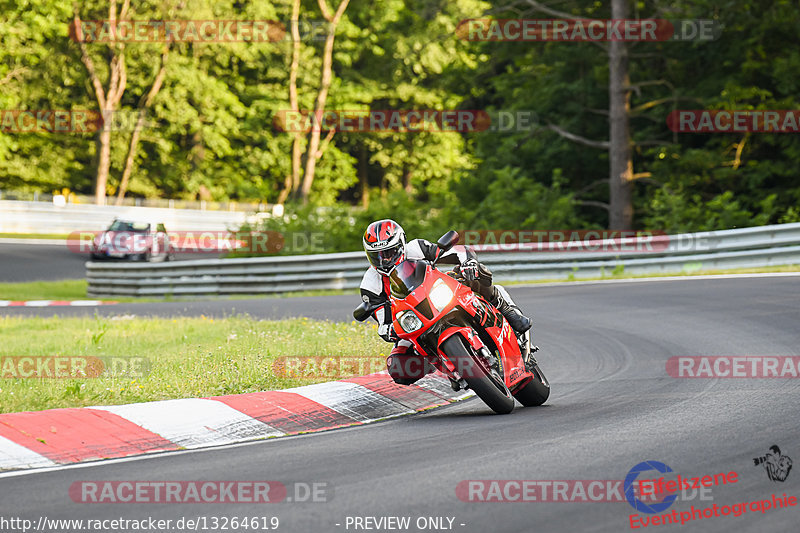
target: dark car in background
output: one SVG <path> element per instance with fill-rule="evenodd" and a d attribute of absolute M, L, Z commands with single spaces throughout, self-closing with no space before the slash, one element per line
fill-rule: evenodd
<path fill-rule="evenodd" d="M 115 219 L 107 229 L 96 236 L 92 244 L 91 260 L 114 259 L 146 261 L 168 261 L 174 259 L 174 249 L 170 242 L 169 236 L 163 223 L 157 222 Z"/>

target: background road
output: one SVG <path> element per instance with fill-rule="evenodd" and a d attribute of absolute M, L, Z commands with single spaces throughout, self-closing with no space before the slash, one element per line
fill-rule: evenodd
<path fill-rule="evenodd" d="M 69 279 L 82 279 L 86 276 L 84 264 L 88 257 L 73 253 L 64 245 L 22 244 L 14 244 L 0 243 L 0 282 L 47 281 Z"/>
<path fill-rule="evenodd" d="M 74 279 L 84 279 L 86 274 L 84 263 L 89 259 L 87 254 L 80 254 L 70 251 L 66 245 L 48 244 L 19 244 L 0 243 L 0 282 L 14 282 L 47 281 Z M 176 260 L 180 260 L 204 258 L 219 258 L 219 253 L 184 253 L 176 255 Z"/>
<path fill-rule="evenodd" d="M 800 355 L 800 284 L 796 278 L 667 281 L 608 285 L 513 288 L 513 294 L 535 318 L 536 341 L 543 348 L 540 360 L 552 383 L 553 394 L 545 407 L 518 409 L 509 416 L 495 416 L 476 399 L 422 414 L 362 427 L 183 454 L 168 454 L 134 461 L 0 478 L 0 508 L 5 516 L 68 518 L 167 518 L 207 516 L 279 516 L 282 531 L 303 532 L 344 531 L 345 516 L 412 516 L 454 516 L 456 532 L 507 532 L 626 531 L 632 508 L 626 503 L 464 503 L 455 496 L 457 482 L 472 479 L 623 479 L 631 467 L 643 460 L 659 460 L 686 477 L 737 471 L 739 482 L 713 489 L 713 501 L 677 501 L 672 507 L 680 512 L 695 506 L 725 505 L 770 497 L 772 493 L 800 496 L 800 472 L 793 471 L 785 483 L 772 482 L 751 460 L 775 444 L 796 461 L 800 458 L 800 428 L 797 422 L 800 379 L 744 380 L 673 379 L 665 374 L 665 360 L 675 355 Z M 331 483 L 335 496 L 327 503 L 262 505 L 85 505 L 73 503 L 66 492 L 72 482 L 83 480 L 277 480 L 285 483 L 321 481 Z M 267 317 L 294 315 L 348 319 L 355 297 L 328 297 L 203 303 L 205 311 L 220 314 L 236 309 Z M 797 531 L 799 507 L 706 520 L 686 525 L 688 531 Z M 171 304 L 150 304 L 150 310 L 177 312 Z M 147 304 L 134 304 L 141 307 L 117 306 L 116 312 L 147 310 Z M 659 531 L 673 530 L 679 526 L 660 526 Z M 194 313 L 194 305 L 180 304 Z"/>

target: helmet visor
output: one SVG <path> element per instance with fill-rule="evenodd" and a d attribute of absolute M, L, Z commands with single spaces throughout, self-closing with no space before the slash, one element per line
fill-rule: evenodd
<path fill-rule="evenodd" d="M 367 251 L 366 254 L 369 261 L 372 266 L 381 273 L 388 274 L 401 261 L 403 254 L 403 243 L 398 243 L 398 244 L 390 248 L 378 251 Z"/>

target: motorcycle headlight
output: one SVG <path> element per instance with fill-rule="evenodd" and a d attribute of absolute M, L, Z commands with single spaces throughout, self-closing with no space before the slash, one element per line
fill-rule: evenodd
<path fill-rule="evenodd" d="M 433 287 L 429 295 L 429 298 L 436 309 L 441 312 L 451 301 L 453 297 L 453 292 L 442 279 L 439 279 L 434 282 Z"/>
<path fill-rule="evenodd" d="M 417 317 L 415 313 L 411 311 L 403 312 L 399 319 L 399 323 L 401 328 L 404 332 L 409 333 L 413 332 L 423 327 L 422 321 Z"/>

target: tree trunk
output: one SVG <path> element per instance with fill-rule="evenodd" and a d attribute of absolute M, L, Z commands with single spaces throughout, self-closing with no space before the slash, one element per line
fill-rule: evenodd
<path fill-rule="evenodd" d="M 117 206 L 121 206 L 126 193 L 130 177 L 132 173 L 135 160 L 135 156 L 140 136 L 140 131 L 144 124 L 145 115 L 144 110 L 140 110 L 136 125 L 132 134 L 125 165 L 115 204 Z"/>
<path fill-rule="evenodd" d="M 280 191 L 275 204 L 284 204 L 289 195 L 292 188 L 292 176 L 291 172 L 288 172 L 284 181 L 283 187 Z"/>
<path fill-rule="evenodd" d="M 627 44 L 622 41 L 611 41 L 609 48 L 609 112 L 610 132 L 609 163 L 610 168 L 609 177 L 609 229 L 614 230 L 631 230 L 633 223 L 632 189 L 633 172 L 629 117 L 630 99 Z M 626 19 L 628 15 L 628 0 L 611 0 L 611 19 Z"/>
<path fill-rule="evenodd" d="M 110 167 L 111 133 L 110 124 L 104 123 L 101 131 L 99 135 L 99 141 L 100 149 L 98 161 L 98 166 L 96 175 L 95 192 L 95 203 L 98 205 L 104 205 L 106 196 L 106 188 L 108 180 Z"/>
<path fill-rule="evenodd" d="M 299 132 L 293 133 L 291 163 L 291 170 L 287 175 L 284 182 L 283 188 L 280 192 L 276 202 L 278 204 L 282 204 L 288 199 L 289 195 L 298 191 L 300 183 L 300 174 L 302 155 L 302 146 L 301 148 L 302 134 Z"/>
<path fill-rule="evenodd" d="M 299 113 L 299 107 L 297 91 L 297 76 L 299 65 L 300 48 L 301 44 L 299 29 L 300 0 L 293 0 L 292 9 L 292 16 L 290 21 L 292 41 L 292 60 L 290 68 L 289 85 L 289 102 L 291 111 Z M 287 176 L 283 188 L 278 197 L 277 204 L 283 204 L 292 192 L 296 192 L 300 185 L 301 155 L 301 146 L 302 134 L 294 131 L 292 143 L 291 174 Z"/>
<path fill-rule="evenodd" d="M 369 193 L 368 172 L 368 154 L 363 142 L 360 148 L 359 158 L 358 173 L 360 193 L 360 200 L 361 206 L 365 208 L 369 207 L 370 197 Z"/>
<path fill-rule="evenodd" d="M 300 187 L 301 181 L 300 171 L 302 166 L 302 143 L 303 137 L 300 132 L 296 132 L 293 139 L 292 148 L 292 181 L 291 183 L 292 191 L 298 191 Z"/>
<path fill-rule="evenodd" d="M 411 181 L 413 174 L 411 159 L 413 156 L 414 149 L 413 138 L 412 136 L 408 136 L 406 144 L 406 148 L 407 152 L 404 159 L 402 171 L 402 185 L 405 192 L 409 195 L 411 195 L 413 191 Z"/>
<path fill-rule="evenodd" d="M 324 50 L 320 87 L 315 106 L 315 115 L 319 120 L 324 112 L 328 93 L 332 79 L 332 57 L 336 28 L 350 0 L 342 0 L 334 15 L 331 15 L 324 0 L 318 0 L 322 12 L 329 24 Z M 306 166 L 301 187 L 300 196 L 304 204 L 308 203 L 309 196 L 315 173 L 316 162 L 322 154 L 320 148 L 321 129 L 319 125 L 320 121 L 316 120 L 312 129 L 309 144 L 307 149 Z"/>
<path fill-rule="evenodd" d="M 196 174 L 202 165 L 205 159 L 205 148 L 202 130 L 198 129 L 192 135 L 190 141 L 191 146 L 190 151 L 190 174 Z"/>
<path fill-rule="evenodd" d="M 411 194 L 413 190 L 411 183 L 411 178 L 413 173 L 410 165 L 407 160 L 403 162 L 402 179 L 402 185 L 404 190 L 407 194 Z"/>
<path fill-rule="evenodd" d="M 106 189 L 110 171 L 111 125 L 113 114 L 117 109 L 126 88 L 127 75 L 124 43 L 117 43 L 109 45 L 112 51 L 109 66 L 109 85 L 106 91 L 103 86 L 84 41 L 78 40 L 82 61 L 89 75 L 98 105 L 103 117 L 103 126 L 99 135 L 100 150 L 96 175 L 95 190 L 95 202 L 99 205 L 105 205 Z M 117 18 L 117 0 L 109 0 L 109 24 L 113 26 Z M 74 28 L 81 28 L 81 21 L 78 11 L 78 6 L 76 2 L 73 6 L 73 20 Z M 119 16 L 120 20 L 125 20 L 130 6 L 130 0 L 124 0 Z"/>
<path fill-rule="evenodd" d="M 166 62 L 169 51 L 169 44 L 162 54 L 160 68 L 148 93 L 142 100 L 140 106 L 136 124 L 132 134 L 125 166 L 116 201 L 117 206 L 121 206 L 125 195 L 130 177 L 132 173 L 141 130 L 144 126 L 146 115 L 146 110 L 150 108 L 156 96 L 160 90 L 166 75 Z"/>

